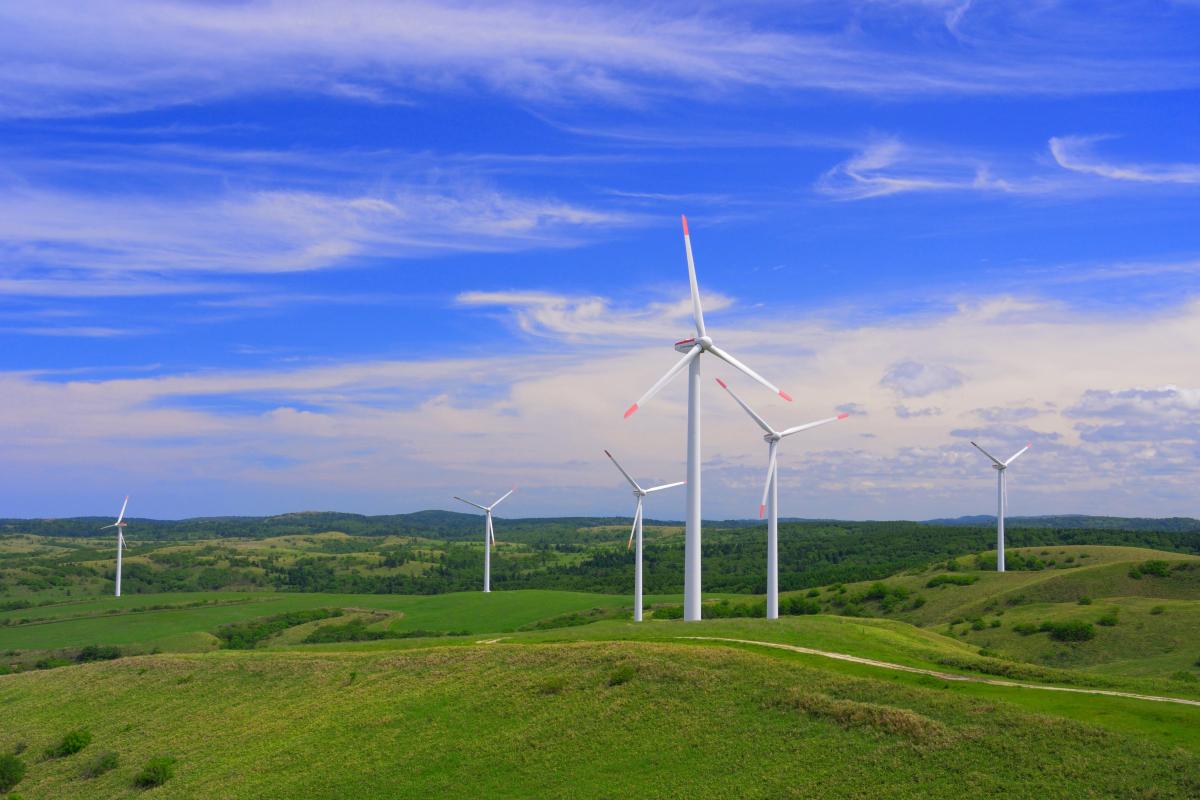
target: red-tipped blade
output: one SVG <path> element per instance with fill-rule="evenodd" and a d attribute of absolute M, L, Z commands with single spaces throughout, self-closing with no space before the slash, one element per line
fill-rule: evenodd
<path fill-rule="evenodd" d="M 849 417 L 851 415 L 847 412 L 846 412 L 839 414 L 837 417 L 838 420 L 844 419 Z"/>
<path fill-rule="evenodd" d="M 715 378 L 716 382 L 723 388 L 728 388 L 726 383 L 721 379 L 719 378 Z"/>
<path fill-rule="evenodd" d="M 778 394 L 784 399 L 789 402 L 793 402 L 793 398 L 783 390 L 780 390 Z"/>
<path fill-rule="evenodd" d="M 681 214 L 681 218 L 682 222 L 683 232 L 685 236 L 689 236 L 688 222 L 687 221 L 686 215 Z"/>
<path fill-rule="evenodd" d="M 760 505 L 760 519 L 764 517 L 765 511 L 765 505 Z"/>
<path fill-rule="evenodd" d="M 628 410 L 624 414 L 624 418 L 628 418 L 635 412 L 638 410 L 638 405 L 639 404 L 635 403 L 630 406 Z"/>

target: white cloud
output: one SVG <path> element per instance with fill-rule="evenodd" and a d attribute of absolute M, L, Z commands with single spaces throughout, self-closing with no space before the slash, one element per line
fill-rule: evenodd
<path fill-rule="evenodd" d="M 639 218 L 623 212 L 592 209 L 551 198 L 524 197 L 484 186 L 462 184 L 450 189 L 403 187 L 371 194 L 340 194 L 292 190 L 233 191 L 216 197 L 194 198 L 104 195 L 10 187 L 0 191 L 0 239 L 6 246 L 0 265 L 17 271 L 33 263 L 98 273 L 99 285 L 82 284 L 72 290 L 49 277 L 13 274 L 0 281 L 0 291 L 30 294 L 175 293 L 190 285 L 161 279 L 116 281 L 113 276 L 122 273 L 266 273 L 327 268 L 363 256 L 409 257 L 452 252 L 499 252 L 574 244 L 585 231 L 635 223 Z"/>
<path fill-rule="evenodd" d="M 1121 164 L 1103 160 L 1092 153 L 1092 144 L 1113 137 L 1105 136 L 1062 136 L 1049 139 L 1049 149 L 1058 165 L 1070 171 L 1121 181 L 1168 184 L 1200 184 L 1200 164 L 1168 164 L 1162 165 L 1140 164 Z"/>
<path fill-rule="evenodd" d="M 889 388 L 901 397 L 922 397 L 935 393 L 947 391 L 963 384 L 966 378 L 960 371 L 951 366 L 942 364 L 923 364 L 909 359 L 891 364 L 880 381 L 880 385 Z"/>
<path fill-rule="evenodd" d="M 839 200 L 860 200 L 904 193 L 963 192 L 1022 195 L 1041 195 L 1064 192 L 1072 188 L 1067 182 L 1031 174 L 1002 178 L 994 174 L 996 168 L 984 157 L 954 151 L 945 147 L 917 147 L 893 137 L 874 141 L 821 175 L 816 184 L 816 191 Z"/>
<path fill-rule="evenodd" d="M 807 9 L 786 28 L 764 29 L 751 11 L 548 3 L 535 0 L 514 4 L 306 0 L 300 2 L 160 3 L 137 0 L 108 3 L 100 15 L 89 2 L 63 0 L 53 3 L 11 4 L 0 11 L 0 44 L 9 66 L 0 96 L 0 115 L 51 116 L 133 110 L 255 92 L 286 90 L 326 94 L 368 102 L 414 103 L 423 92 L 483 88 L 545 103 L 587 97 L 634 103 L 670 93 L 727 92 L 746 87 L 861 92 L 876 94 L 979 93 L 989 94 L 1094 92 L 1196 86 L 1193 53 L 1162 48 L 1147 54 L 1113 47 L 1124 27 L 1080 26 L 1066 54 L 1056 32 L 1079 21 L 1072 10 L 1047 4 L 1036 13 L 1006 7 L 992 13 L 991 36 L 963 37 L 963 17 L 939 2 L 923 14 L 898 14 L 886 5 L 849 4 Z M 959 37 L 942 40 L 927 35 L 930 26 L 949 26 Z M 871 34 L 877 27 L 900 33 L 899 40 Z"/>
<path fill-rule="evenodd" d="M 228 513 L 308 507 L 319 501 L 366 510 L 443 506 L 452 491 L 521 485 L 510 514 L 616 513 L 623 491 L 600 453 L 606 447 L 621 454 L 639 474 L 668 479 L 682 471 L 686 386 L 680 379 L 628 421 L 620 413 L 677 358 L 648 325 L 646 344 L 630 339 L 620 348 L 593 348 L 587 338 L 589 319 L 571 321 L 554 324 L 576 337 L 533 339 L 534 351 L 499 350 L 485 357 L 388 360 L 280 369 L 154 374 L 87 380 L 74 376 L 0 372 L 0 436 L 6 443 L 0 494 L 11 513 L 61 513 L 89 492 L 137 493 L 148 513 Z M 1200 337 L 1200 305 L 1134 318 L 1082 314 L 1026 302 L 1021 315 L 997 314 L 1014 304 L 1000 300 L 906 322 L 873 321 L 844 326 L 787 313 L 778 324 L 729 310 L 719 332 L 735 353 L 797 397 L 793 404 L 771 397 L 738 375 L 724 375 L 777 427 L 818 417 L 842 404 L 891 409 L 897 391 L 879 381 L 902 352 L 916 365 L 952 365 L 970 381 L 925 381 L 923 367 L 902 380 L 907 390 L 936 392 L 940 416 L 873 414 L 817 430 L 784 454 L 784 513 L 807 516 L 922 518 L 987 509 L 991 485 L 962 436 L 982 436 L 984 446 L 1003 451 L 1036 441 L 1011 489 L 1014 507 L 1024 513 L 1067 511 L 1157 515 L 1192 511 L 1199 456 L 1193 440 L 1155 441 L 1152 425 L 1135 437 L 1097 436 L 1092 426 L 1120 425 L 1147 402 L 1185 433 L 1198 394 L 1171 382 L 1192 374 Z M 761 443 L 739 409 L 712 385 L 714 366 L 705 365 L 706 515 L 751 516 L 761 487 Z M 1033 419 L 980 423 L 980 409 L 1032 406 L 1045 410 Z M 784 340 L 806 346 L 800 351 L 763 344 Z M 655 514 L 679 518 L 682 501 Z"/>

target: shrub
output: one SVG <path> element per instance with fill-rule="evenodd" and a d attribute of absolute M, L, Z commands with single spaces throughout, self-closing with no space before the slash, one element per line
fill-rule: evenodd
<path fill-rule="evenodd" d="M 1038 627 L 1030 623 L 1018 623 L 1013 626 L 1013 630 L 1020 635 L 1027 636 L 1038 632 Z"/>
<path fill-rule="evenodd" d="M 978 576 L 974 575 L 956 574 L 943 574 L 932 577 L 926 584 L 926 588 L 934 588 L 945 585 L 954 585 L 963 586 L 970 585 L 978 581 Z"/>
<path fill-rule="evenodd" d="M 101 660 L 111 660 L 120 658 L 122 654 L 119 648 L 111 646 L 88 645 L 81 649 L 74 659 L 78 663 L 84 663 Z"/>
<path fill-rule="evenodd" d="M 1151 608 L 1150 614 L 1155 615 L 1159 615 L 1164 613 L 1166 609 L 1163 605 L 1158 605 Z"/>
<path fill-rule="evenodd" d="M 1001 622 L 999 619 L 995 619 L 990 622 L 989 627 L 993 628 L 997 628 L 1001 627 Z"/>
<path fill-rule="evenodd" d="M 1078 605 L 1092 605 L 1092 600 L 1090 597 L 1084 596 L 1078 599 Z"/>
<path fill-rule="evenodd" d="M 98 777 L 110 771 L 118 766 L 119 761 L 117 752 L 106 752 L 99 755 L 85 766 L 82 772 L 82 777 L 86 779 L 90 779 Z"/>
<path fill-rule="evenodd" d="M 820 613 L 821 607 L 819 601 L 793 596 L 789 596 L 781 599 L 779 610 L 782 615 L 807 615 Z"/>
<path fill-rule="evenodd" d="M 1100 625 L 1110 627 L 1117 625 L 1118 621 L 1117 610 L 1113 609 L 1108 612 L 1096 621 Z"/>
<path fill-rule="evenodd" d="M 0 755 L 0 792 L 6 792 L 15 786 L 23 779 L 26 769 L 24 762 L 16 756 L 11 754 Z"/>
<path fill-rule="evenodd" d="M 47 758 L 62 758 L 77 753 L 86 747 L 91 741 L 92 737 L 89 731 L 82 729 L 78 729 L 69 732 L 56 744 L 47 749 L 45 754 Z"/>
<path fill-rule="evenodd" d="M 1076 620 L 1064 622 L 1047 622 L 1042 624 L 1041 629 L 1049 632 L 1051 638 L 1057 641 L 1070 642 L 1088 641 L 1095 637 L 1095 630 L 1092 624 Z"/>
<path fill-rule="evenodd" d="M 153 788 L 161 785 L 173 776 L 175 760 L 173 757 L 161 756 L 150 759 L 145 766 L 134 779 L 134 786 L 141 788 Z"/>
<path fill-rule="evenodd" d="M 629 682 L 635 675 L 635 668 L 630 664 L 622 664 L 615 669 L 609 676 L 608 681 L 608 686 L 618 686 Z"/>
<path fill-rule="evenodd" d="M 655 619 L 683 619 L 683 609 L 681 605 L 666 605 L 654 608 L 653 615 Z"/>
<path fill-rule="evenodd" d="M 554 695 L 562 693 L 566 687 L 566 680 L 564 676 L 560 675 L 553 675 L 545 678 L 537 684 L 537 690 L 539 694 L 546 695 Z"/>
<path fill-rule="evenodd" d="M 909 607 L 913 610 L 923 607 L 926 603 L 925 597 L 921 595 L 916 595 L 913 599 Z"/>
<path fill-rule="evenodd" d="M 971 622 L 971 630 L 978 631 L 984 630 L 985 625 L 982 619 L 977 618 Z"/>
<path fill-rule="evenodd" d="M 1132 566 L 1128 571 L 1128 575 L 1131 579 L 1140 580 L 1143 576 L 1141 570 L 1136 566 Z"/>
<path fill-rule="evenodd" d="M 806 594 L 807 597 L 812 598 L 818 597 L 821 591 L 815 588 L 809 590 Z"/>
<path fill-rule="evenodd" d="M 1140 571 L 1144 574 L 1159 577 L 1168 577 L 1170 572 L 1170 565 L 1167 561 L 1161 560 L 1152 560 L 1144 562 L 1140 566 Z"/>

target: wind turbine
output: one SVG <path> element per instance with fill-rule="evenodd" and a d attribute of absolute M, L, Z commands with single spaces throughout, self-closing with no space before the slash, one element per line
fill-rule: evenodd
<path fill-rule="evenodd" d="M 992 466 L 997 471 L 998 483 L 997 544 L 997 572 L 1005 572 L 1005 517 L 1007 505 L 1007 496 L 1005 471 L 1014 461 L 1031 447 L 1030 443 L 1003 462 L 997 459 L 972 440 L 971 444 L 993 462 Z"/>
<path fill-rule="evenodd" d="M 681 485 L 685 482 L 678 482 L 660 485 L 644 490 L 624 469 L 610 452 L 605 449 L 605 453 L 633 488 L 633 494 L 637 498 L 632 530 L 627 549 L 634 544 L 636 538 L 634 604 L 634 621 L 643 621 L 643 501 L 646 495 Z"/>
<path fill-rule="evenodd" d="M 126 496 L 117 520 L 114 524 L 108 525 L 101 528 L 103 530 L 110 528 L 116 528 L 118 536 L 117 547 L 117 555 L 115 585 L 115 596 L 120 598 L 121 594 L 122 562 L 122 552 L 127 546 L 124 539 L 123 530 L 127 525 L 124 521 L 124 517 L 128 502 L 129 497 Z"/>
<path fill-rule="evenodd" d="M 676 342 L 675 349 L 685 355 L 624 413 L 627 419 L 686 367 L 689 371 L 687 457 L 687 502 L 685 548 L 684 601 L 684 619 L 690 621 L 701 620 L 701 480 L 700 355 L 708 353 L 724 361 L 790 402 L 791 397 L 728 353 L 715 345 L 705 329 L 686 215 L 682 221 L 696 336 Z"/>
<path fill-rule="evenodd" d="M 515 486 L 489 506 L 483 506 L 457 496 L 453 498 L 485 512 L 485 548 L 484 571 L 484 593 L 490 593 L 490 556 L 491 550 L 495 545 L 492 510 L 514 492 L 516 487 Z"/>
<path fill-rule="evenodd" d="M 768 511 L 767 574 L 767 589 L 766 618 L 778 619 L 778 499 L 777 454 L 779 443 L 783 438 L 833 422 L 847 418 L 849 414 L 845 413 L 779 431 L 774 429 L 718 377 L 717 382 L 765 432 L 763 439 L 768 443 L 768 465 L 766 482 L 760 508 L 760 518 L 764 517 L 764 509 Z"/>

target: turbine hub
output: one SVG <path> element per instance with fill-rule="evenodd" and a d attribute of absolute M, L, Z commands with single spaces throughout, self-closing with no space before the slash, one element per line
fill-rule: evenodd
<path fill-rule="evenodd" d="M 706 335 L 698 338 L 696 341 L 701 345 L 703 349 L 707 350 L 713 345 L 713 341 L 711 337 Z"/>

